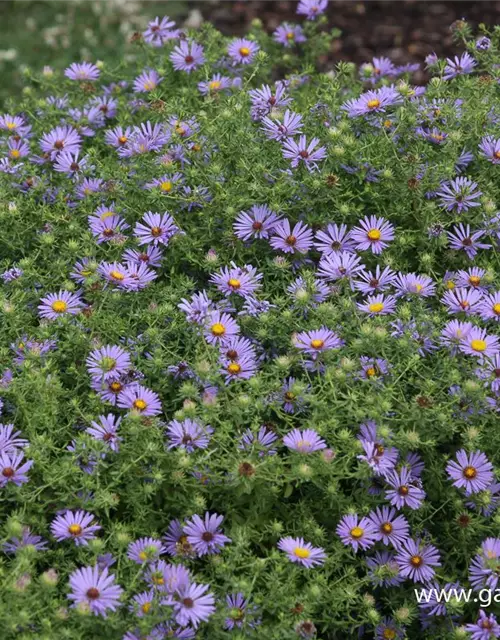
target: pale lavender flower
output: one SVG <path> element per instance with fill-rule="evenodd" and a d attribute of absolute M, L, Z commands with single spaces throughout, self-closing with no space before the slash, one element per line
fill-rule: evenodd
<path fill-rule="evenodd" d="M 317 163 L 325 159 L 327 155 L 326 148 L 322 146 L 317 147 L 320 143 L 319 138 L 313 137 L 308 143 L 305 135 L 300 135 L 298 141 L 286 138 L 282 143 L 282 149 L 283 157 L 291 161 L 291 167 L 296 168 L 301 162 L 310 172 L 318 169 Z"/>
<path fill-rule="evenodd" d="M 256 42 L 245 38 L 239 38 L 231 41 L 227 48 L 227 52 L 234 64 L 242 64 L 244 65 L 252 63 L 256 55 L 260 48 Z"/>
<path fill-rule="evenodd" d="M 279 25 L 273 33 L 273 39 L 280 44 L 284 45 L 287 49 L 299 43 L 305 42 L 307 39 L 301 26 L 284 22 L 283 24 Z"/>
<path fill-rule="evenodd" d="M 189 42 L 183 39 L 178 46 L 177 45 L 169 56 L 175 70 L 182 71 L 189 73 L 205 62 L 204 51 L 203 47 L 195 42 Z"/>
<path fill-rule="evenodd" d="M 58 542 L 68 539 L 73 540 L 77 546 L 87 546 L 89 541 L 95 539 L 95 532 L 101 529 L 101 526 L 95 524 L 94 515 L 82 510 L 74 511 L 68 510 L 57 516 L 51 523 L 50 528 L 52 534 Z"/>
<path fill-rule="evenodd" d="M 343 517 L 336 528 L 336 533 L 341 539 L 344 545 L 352 547 L 356 553 L 359 549 L 365 550 L 374 545 L 378 535 L 376 527 L 369 518 L 361 518 L 356 514 L 350 514 Z"/>
<path fill-rule="evenodd" d="M 69 583 L 72 591 L 67 597 L 74 602 L 73 607 L 78 607 L 82 605 L 89 608 L 94 615 L 100 615 L 107 618 L 107 610 L 115 611 L 120 605 L 119 600 L 123 593 L 123 589 L 114 583 L 115 577 L 109 574 L 107 567 L 100 571 L 98 567 L 84 567 L 77 570 L 70 574 Z"/>
<path fill-rule="evenodd" d="M 278 222 L 274 227 L 273 231 L 274 235 L 270 238 L 269 242 L 274 249 L 282 251 L 286 253 L 307 253 L 312 246 L 313 242 L 313 233 L 305 224 L 300 221 L 291 229 L 290 221 L 287 218 Z"/>
<path fill-rule="evenodd" d="M 311 543 L 307 542 L 302 538 L 294 538 L 287 536 L 288 537 L 281 538 L 278 543 L 278 549 L 286 553 L 289 560 L 293 562 L 309 568 L 323 564 L 326 559 L 326 554 L 322 548 L 314 547 Z"/>

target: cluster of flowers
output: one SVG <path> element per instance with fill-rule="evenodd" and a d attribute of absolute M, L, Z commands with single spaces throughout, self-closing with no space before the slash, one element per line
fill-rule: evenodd
<path fill-rule="evenodd" d="M 500 286 L 495 255 L 500 245 L 497 174 L 500 157 L 500 114 L 495 106 L 497 45 L 493 36 L 471 40 L 466 23 L 456 26 L 469 51 L 443 62 L 430 55 L 425 64 L 434 77 L 425 88 L 409 84 L 417 64 L 399 66 L 379 57 L 355 70 L 341 62 L 331 74 L 312 75 L 309 62 L 327 50 L 333 36 L 324 31 L 326 0 L 301 0 L 296 9 L 304 25 L 282 24 L 270 37 L 255 27 L 248 37 L 226 40 L 211 28 L 188 34 L 167 17 L 154 19 L 135 41 L 145 56 L 142 68 L 109 72 L 105 63 L 73 63 L 58 81 L 54 72 L 36 78 L 37 88 L 27 87 L 23 103 L 0 115 L 0 214 L 7 243 L 1 258 L 1 326 L 0 423 L 0 484 L 4 522 L 1 547 L 6 556 L 5 600 L 40 596 L 40 605 L 5 618 L 6 633 L 16 637 L 63 637 L 68 625 L 81 637 L 109 637 L 126 640 L 241 637 L 296 638 L 371 636 L 381 639 L 470 637 L 479 640 L 500 637 L 496 614 L 450 598 L 416 603 L 414 584 L 439 591 L 496 589 L 500 576 L 498 438 L 492 427 L 500 409 Z M 284 78 L 271 82 L 274 59 L 284 67 Z"/>

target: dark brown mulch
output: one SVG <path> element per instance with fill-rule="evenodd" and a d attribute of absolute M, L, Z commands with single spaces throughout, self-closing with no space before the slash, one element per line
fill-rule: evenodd
<path fill-rule="evenodd" d="M 375 55 L 385 55 L 397 63 L 416 61 L 421 62 L 426 55 L 434 51 L 441 57 L 448 57 L 459 52 L 460 48 L 452 41 L 450 27 L 453 22 L 465 18 L 475 28 L 481 23 L 492 25 L 500 23 L 500 2 L 485 1 L 481 2 L 446 2 L 403 0 L 360 2 L 344 0 L 330 0 L 328 11 L 329 24 L 342 30 L 342 36 L 334 46 L 334 57 L 360 63 L 368 60 Z M 189 3 L 190 8 L 196 6 L 207 20 L 228 35 L 245 33 L 251 20 L 259 17 L 267 30 L 274 30 L 283 20 L 302 21 L 295 14 L 297 2 L 289 0 L 268 1 L 264 0 L 237 0 L 217 2 L 210 1 Z"/>

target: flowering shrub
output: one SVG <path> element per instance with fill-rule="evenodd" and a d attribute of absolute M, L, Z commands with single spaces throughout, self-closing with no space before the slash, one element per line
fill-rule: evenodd
<path fill-rule="evenodd" d="M 301 25 L 283 24 L 270 36 L 256 29 L 243 39 L 226 39 L 209 26 L 185 35 L 167 18 L 153 20 L 138 42 L 144 60 L 139 68 L 116 63 L 74 62 L 60 78 L 49 72 L 32 77 L 23 101 L 1 115 L 1 363 L 0 488 L 2 499 L 2 638 L 148 639 L 179 638 L 403 638 L 500 637 L 494 603 L 487 613 L 463 601 L 417 603 L 414 587 L 495 589 L 500 578 L 498 413 L 500 406 L 500 315 L 498 177 L 500 158 L 497 32 L 471 40 L 467 25 L 458 25 L 469 51 L 454 60 L 426 59 L 433 76 L 427 87 L 411 86 L 413 66 L 395 67 L 388 59 L 375 59 L 358 70 L 341 62 L 329 75 L 316 72 L 313 65 L 332 39 L 320 16 L 327 2 L 300 1 Z"/>

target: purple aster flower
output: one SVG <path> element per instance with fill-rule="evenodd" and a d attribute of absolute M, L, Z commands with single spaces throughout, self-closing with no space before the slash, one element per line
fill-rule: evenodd
<path fill-rule="evenodd" d="M 487 357 L 489 358 L 494 356 L 500 352 L 500 346 L 498 337 L 495 335 L 488 335 L 485 330 L 478 327 L 473 327 L 462 339 L 459 346 L 460 351 L 465 354 L 475 356 L 481 359 Z"/>
<path fill-rule="evenodd" d="M 396 561 L 399 567 L 401 576 L 411 579 L 414 582 L 421 582 L 425 583 L 431 580 L 435 574 L 433 567 L 441 566 L 439 552 L 433 545 L 425 544 L 420 540 L 409 539 L 402 543 L 396 555 Z"/>
<path fill-rule="evenodd" d="M 168 449 L 179 447 L 191 453 L 197 449 L 205 449 L 208 445 L 213 429 L 208 425 L 204 426 L 193 420 L 188 418 L 180 422 L 174 419 L 167 425 L 166 434 L 170 442 Z"/>
<path fill-rule="evenodd" d="M 436 145 L 441 145 L 445 143 L 448 138 L 448 134 L 442 131 L 436 127 L 428 128 L 430 127 L 418 127 L 415 131 L 416 135 L 421 138 Z"/>
<path fill-rule="evenodd" d="M 293 340 L 294 346 L 305 353 L 314 357 L 315 358 L 321 353 L 333 349 L 337 349 L 344 345 L 344 341 L 339 338 L 334 332 L 322 326 L 320 329 L 306 332 L 302 332 L 294 335 Z"/>
<path fill-rule="evenodd" d="M 395 448 L 383 446 L 379 443 L 368 441 L 361 439 L 361 443 L 366 454 L 358 456 L 359 459 L 367 463 L 374 471 L 378 475 L 385 475 L 393 470 L 398 459 L 399 451 Z"/>
<path fill-rule="evenodd" d="M 278 549 L 286 553 L 290 561 L 299 564 L 308 568 L 323 564 L 326 558 L 326 554 L 322 548 L 313 547 L 311 543 L 305 542 L 303 538 L 294 538 L 287 536 L 288 537 L 281 538 L 278 543 Z"/>
<path fill-rule="evenodd" d="M 203 325 L 212 309 L 212 303 L 205 291 L 203 291 L 193 295 L 190 302 L 184 298 L 183 298 L 178 306 L 179 309 L 185 313 L 188 322 Z"/>
<path fill-rule="evenodd" d="M 385 295 L 381 294 L 368 296 L 366 302 L 362 303 L 356 303 L 359 310 L 364 312 L 373 317 L 381 315 L 386 315 L 394 313 L 396 306 L 396 299 L 392 296 L 384 296 Z"/>
<path fill-rule="evenodd" d="M 304 454 L 309 454 L 325 448 L 327 446 L 325 442 L 314 429 L 306 429 L 302 430 L 294 429 L 283 438 L 283 444 L 289 449 Z"/>
<path fill-rule="evenodd" d="M 48 133 L 43 135 L 40 141 L 40 146 L 43 152 L 49 154 L 51 159 L 54 160 L 57 155 L 63 151 L 74 153 L 80 150 L 82 142 L 81 136 L 79 134 L 73 127 L 66 125 L 62 126 L 57 126 Z"/>
<path fill-rule="evenodd" d="M 86 428 L 86 432 L 96 440 L 102 441 L 107 444 L 111 450 L 117 452 L 119 449 L 119 443 L 123 439 L 116 434 L 121 422 L 121 417 L 117 417 L 110 413 L 106 416 L 102 415 L 98 417 L 99 422 L 91 421 L 92 427 Z"/>
<path fill-rule="evenodd" d="M 104 382 L 100 379 L 91 379 L 91 383 L 92 389 L 98 393 L 103 401 L 116 405 L 119 394 L 129 386 L 124 380 L 117 379 L 106 382 Z"/>
<path fill-rule="evenodd" d="M 91 81 L 99 79 L 100 71 L 97 66 L 91 63 L 85 62 L 83 63 L 72 63 L 64 72 L 65 76 L 72 80 L 81 81 Z"/>
<path fill-rule="evenodd" d="M 453 481 L 453 486 L 464 489 L 467 496 L 484 490 L 493 482 L 493 467 L 483 452 L 479 451 L 473 452 L 468 454 L 463 448 L 456 453 L 457 461 L 452 460 L 447 465 L 446 470 L 449 476 Z"/>
<path fill-rule="evenodd" d="M 155 245 L 160 244 L 167 245 L 169 241 L 179 230 L 173 219 L 168 213 L 160 214 L 149 211 L 142 218 L 143 222 L 138 222 L 133 230 L 141 245 L 152 243 Z"/>
<path fill-rule="evenodd" d="M 250 265 L 246 265 L 240 269 L 234 262 L 231 262 L 230 268 L 226 267 L 222 268 L 219 272 L 211 276 L 210 282 L 216 285 L 218 290 L 227 296 L 233 293 L 245 297 L 252 296 L 261 286 L 260 281 L 264 275 L 256 273 L 256 269 Z"/>
<path fill-rule="evenodd" d="M 166 553 L 166 548 L 161 541 L 150 537 L 145 537 L 128 544 L 127 557 L 136 563 L 141 565 L 156 562 L 161 554 Z"/>
<path fill-rule="evenodd" d="M 256 612 L 258 611 L 258 607 L 254 605 L 250 605 L 249 600 L 245 598 L 242 593 L 234 593 L 226 596 L 226 605 L 229 611 L 224 622 L 224 629 L 229 630 L 236 628 L 240 629 L 245 628 L 253 629 L 260 624 L 260 619 L 256 618 Z"/>
<path fill-rule="evenodd" d="M 500 539 L 491 537 L 486 539 L 482 542 L 480 552 L 472 559 L 469 569 L 469 579 L 474 590 L 479 591 L 484 588 L 495 590 L 500 580 L 500 566 L 499 562 L 500 554 Z"/>
<path fill-rule="evenodd" d="M 330 287 L 323 282 L 317 279 L 307 280 L 300 276 L 291 284 L 287 287 L 287 291 L 294 297 L 295 301 L 294 307 L 302 309 L 305 313 L 307 311 L 307 307 L 315 307 L 319 304 L 327 299 L 331 292 Z"/>
<path fill-rule="evenodd" d="M 380 254 L 388 245 L 388 243 L 394 239 L 394 226 L 383 218 L 378 218 L 373 215 L 369 217 L 367 216 L 360 221 L 360 226 L 354 228 L 351 232 L 350 237 L 356 245 L 356 250 L 370 250 L 375 254 Z"/>
<path fill-rule="evenodd" d="M 87 164 L 87 157 L 79 158 L 80 151 L 78 150 L 73 153 L 64 151 L 57 155 L 54 161 L 54 170 L 72 177 L 75 177 L 85 169 Z"/>
<path fill-rule="evenodd" d="M 252 63 L 256 55 L 260 48 L 256 42 L 243 38 L 239 38 L 232 41 L 227 48 L 227 52 L 234 64 L 242 64 L 244 65 Z"/>
<path fill-rule="evenodd" d="M 139 384 L 133 384 L 121 391 L 116 402 L 118 407 L 125 408 L 138 413 L 143 416 L 155 416 L 160 414 L 162 410 L 161 403 L 158 394 Z"/>
<path fill-rule="evenodd" d="M 440 336 L 440 343 L 445 346 L 451 349 L 453 355 L 455 355 L 458 351 L 461 340 L 469 333 L 473 326 L 470 322 L 463 322 L 456 320 L 451 320 L 444 328 Z"/>
<path fill-rule="evenodd" d="M 268 85 L 264 85 L 260 88 L 249 91 L 249 95 L 252 102 L 252 119 L 257 120 L 273 112 L 275 112 L 289 105 L 292 99 L 286 95 L 286 86 L 282 81 L 277 81 L 274 90 Z"/>
<path fill-rule="evenodd" d="M 22 158 L 28 156 L 30 152 L 29 144 L 25 141 L 21 139 L 18 140 L 13 138 L 10 138 L 7 143 L 8 152 L 8 156 L 11 160 L 15 162 Z"/>
<path fill-rule="evenodd" d="M 99 192 L 103 191 L 104 187 L 104 181 L 100 178 L 89 178 L 85 177 L 76 185 L 75 192 L 75 198 L 79 200 L 83 200 Z"/>
<path fill-rule="evenodd" d="M 487 36 L 483 36 L 479 38 L 478 38 L 475 43 L 476 49 L 480 51 L 484 51 L 488 50 L 491 46 L 491 40 Z"/>
<path fill-rule="evenodd" d="M 256 372 L 258 368 L 257 361 L 250 355 L 239 357 L 238 361 L 222 358 L 219 361 L 221 365 L 220 373 L 224 376 L 227 384 L 234 380 L 242 379 L 243 380 L 251 378 Z"/>
<path fill-rule="evenodd" d="M 150 636 L 151 640 L 160 640 L 168 638 L 172 640 L 194 640 L 196 635 L 196 631 L 190 627 L 180 628 L 182 627 L 176 625 L 173 621 L 169 621 L 160 624 L 154 627 Z M 131 638 L 123 638 L 123 640 L 142 640 L 141 636 L 135 637 Z"/>
<path fill-rule="evenodd" d="M 184 531 L 187 536 L 187 540 L 192 546 L 199 557 L 209 554 L 218 554 L 227 543 L 231 542 L 231 539 L 224 535 L 219 529 L 225 517 L 223 516 L 206 512 L 203 519 L 196 513 L 184 526 Z"/>
<path fill-rule="evenodd" d="M 440 190 L 436 192 L 436 196 L 440 198 L 441 205 L 448 211 L 452 211 L 459 214 L 466 211 L 474 207 L 480 206 L 480 202 L 477 201 L 483 193 L 478 188 L 477 183 L 464 176 L 460 176 L 441 185 Z"/>
<path fill-rule="evenodd" d="M 122 347 L 114 345 L 112 346 L 108 345 L 92 351 L 86 361 L 87 370 L 91 376 L 102 379 L 106 381 L 117 378 L 127 373 L 131 366 L 130 356 Z"/>
<path fill-rule="evenodd" d="M 481 291 L 467 288 L 458 288 L 447 291 L 442 297 L 441 301 L 447 308 L 449 314 L 464 313 L 467 315 L 476 314 L 480 311 L 483 295 Z"/>
<path fill-rule="evenodd" d="M 118 148 L 122 147 L 128 143 L 131 137 L 132 133 L 132 128 L 127 126 L 124 130 L 120 125 L 116 127 L 105 132 L 105 142 L 109 145 Z"/>
<path fill-rule="evenodd" d="M 492 136 L 484 136 L 479 145 L 479 149 L 482 156 L 488 160 L 493 164 L 500 164 L 500 139 L 497 139 Z"/>
<path fill-rule="evenodd" d="M 362 116 L 375 113 L 385 113 L 387 107 L 397 105 L 402 102 L 402 98 L 398 91 L 392 86 L 388 87 L 383 87 L 363 93 L 359 98 L 350 100 L 343 104 L 341 109 L 347 112 L 347 115 L 351 118 Z"/>
<path fill-rule="evenodd" d="M 328 281 L 350 280 L 356 275 L 363 271 L 364 267 L 361 263 L 361 258 L 355 254 L 344 251 L 337 252 L 339 253 L 324 254 L 320 261 L 318 271 L 318 275 Z"/>
<path fill-rule="evenodd" d="M 115 611 L 120 605 L 119 601 L 123 592 L 122 588 L 114 583 L 115 577 L 109 574 L 106 567 L 101 572 L 97 566 L 80 568 L 69 575 L 69 584 L 72 591 L 67 597 L 74 602 L 73 607 L 78 607 L 83 606 L 90 609 L 92 614 L 107 617 L 107 610 Z"/>
<path fill-rule="evenodd" d="M 260 457 L 267 455 L 275 455 L 277 450 L 273 448 L 278 438 L 278 436 L 265 425 L 262 425 L 259 429 L 258 433 L 255 435 L 251 429 L 247 429 L 242 435 L 238 448 L 245 451 L 251 451 L 257 448 Z"/>
<path fill-rule="evenodd" d="M 32 533 L 29 527 L 23 527 L 21 537 L 13 537 L 7 542 L 3 543 L 2 550 L 6 553 L 15 553 L 19 550 L 29 547 L 34 550 L 39 551 L 46 551 L 48 544 L 41 536 Z"/>
<path fill-rule="evenodd" d="M 212 312 L 207 316 L 206 321 L 204 334 L 206 341 L 210 344 L 217 344 L 224 343 L 232 337 L 240 333 L 240 329 L 236 322 L 231 317 L 229 314 L 217 310 Z"/>
<path fill-rule="evenodd" d="M 158 274 L 143 263 L 139 263 L 135 262 L 127 263 L 128 275 L 130 279 L 127 289 L 134 291 L 137 291 L 142 289 L 155 279 L 157 278 Z"/>
<path fill-rule="evenodd" d="M 120 243 L 126 240 L 123 232 L 130 227 L 121 216 L 117 215 L 100 216 L 92 215 L 88 219 L 90 229 L 98 244 L 111 241 Z"/>
<path fill-rule="evenodd" d="M 477 311 L 483 320 L 493 320 L 499 323 L 500 319 L 500 290 L 492 294 L 484 296 L 479 303 Z"/>
<path fill-rule="evenodd" d="M 66 315 L 76 315 L 81 311 L 84 306 L 83 302 L 78 294 L 74 294 L 64 290 L 61 290 L 57 293 L 52 293 L 41 299 L 38 308 L 40 317 L 53 320 Z"/>
<path fill-rule="evenodd" d="M 223 358 L 233 362 L 238 362 L 243 359 L 256 357 L 256 353 L 252 342 L 246 338 L 238 336 L 234 336 L 219 346 L 220 353 Z"/>
<path fill-rule="evenodd" d="M 434 295 L 436 286 L 430 277 L 413 273 L 407 274 L 398 274 L 394 282 L 394 286 L 396 290 L 396 298 L 405 297 L 410 299 L 415 296 L 424 297 L 422 298 L 429 297 Z"/>
<path fill-rule="evenodd" d="M 195 42 L 189 42 L 183 39 L 179 45 L 175 47 L 170 55 L 170 59 L 175 70 L 182 71 L 189 73 L 205 62 L 204 51 L 203 47 Z"/>
<path fill-rule="evenodd" d="M 386 57 L 374 57 L 371 62 L 362 64 L 359 70 L 360 79 L 364 81 L 367 80 L 374 84 L 380 79 L 384 77 L 389 77 L 398 75 L 397 69 L 392 61 Z"/>
<path fill-rule="evenodd" d="M 148 93 L 156 89 L 163 79 L 156 70 L 150 69 L 143 71 L 140 75 L 135 78 L 133 85 L 133 89 L 135 93 Z"/>
<path fill-rule="evenodd" d="M 211 593 L 207 593 L 209 586 L 190 583 L 179 587 L 171 599 L 167 599 L 164 603 L 173 607 L 174 615 L 176 623 L 183 627 L 190 625 L 196 629 L 201 622 L 206 622 L 215 611 L 214 597 Z"/>
<path fill-rule="evenodd" d="M 483 291 L 487 291 L 489 285 L 484 283 L 484 276 L 486 275 L 486 271 L 478 267 L 472 267 L 466 270 L 459 270 L 455 276 L 456 282 L 456 286 L 461 287 L 470 287 L 477 290 Z"/>
<path fill-rule="evenodd" d="M 274 230 L 281 217 L 272 212 L 266 205 L 253 205 L 248 212 L 242 210 L 234 222 L 233 228 L 236 236 L 241 239 L 247 241 L 251 239 L 268 239 L 270 235 Z"/>
<path fill-rule="evenodd" d="M 188 542 L 186 534 L 179 520 L 174 520 L 170 522 L 167 532 L 164 537 L 165 546 L 167 553 L 173 556 L 194 557 L 196 554 L 192 545 Z"/>
<path fill-rule="evenodd" d="M 133 612 L 137 617 L 141 618 L 149 614 L 154 614 L 154 607 L 156 596 L 155 590 L 149 590 L 136 595 L 132 598 L 132 602 L 129 606 L 129 611 Z"/>
<path fill-rule="evenodd" d="M 163 594 L 171 595 L 182 586 L 186 586 L 191 583 L 192 578 L 188 569 L 180 564 L 174 565 L 168 564 L 163 560 L 159 560 L 148 566 L 145 572 L 144 578 L 147 583 Z M 161 604 L 165 604 L 162 600 Z"/>
<path fill-rule="evenodd" d="M 449 58 L 446 59 L 446 65 L 444 71 L 443 79 L 448 80 L 456 77 L 460 75 L 470 74 L 474 69 L 477 63 L 473 57 L 465 51 L 460 57 L 456 56 L 453 59 Z"/>
<path fill-rule="evenodd" d="M 4 283 L 12 282 L 20 278 L 24 274 L 23 270 L 17 267 L 13 267 L 0 274 L 0 278 L 4 281 Z"/>
<path fill-rule="evenodd" d="M 350 514 L 343 517 L 336 528 L 336 533 L 341 539 L 344 545 L 352 547 L 356 553 L 359 549 L 365 550 L 373 545 L 377 539 L 378 533 L 376 527 L 369 518 L 361 518 L 356 514 Z"/>
<path fill-rule="evenodd" d="M 358 372 L 358 376 L 363 379 L 379 380 L 383 378 L 388 374 L 390 367 L 389 363 L 385 359 L 377 358 L 373 358 L 365 356 L 361 356 L 360 359 L 361 370 Z"/>
<path fill-rule="evenodd" d="M 421 482 L 417 479 L 413 477 L 408 469 L 403 467 L 399 474 L 396 470 L 389 472 L 386 476 L 386 480 L 390 488 L 385 491 L 385 496 L 390 502 L 390 504 L 400 509 L 406 506 L 414 510 L 419 509 L 426 495 L 421 486 Z"/>
<path fill-rule="evenodd" d="M 300 0 L 300 1 L 297 7 L 296 13 L 300 15 L 305 15 L 308 20 L 315 20 L 317 16 L 318 16 L 324 13 L 326 9 L 328 4 L 328 0 Z"/>
<path fill-rule="evenodd" d="M 389 639 L 394 640 L 400 640 L 406 637 L 405 628 L 397 625 L 395 621 L 388 617 L 384 617 L 380 623 L 376 626 L 375 631 L 375 640 L 385 640 Z"/>
<path fill-rule="evenodd" d="M 229 93 L 233 85 L 233 81 L 228 76 L 223 76 L 219 73 L 215 73 L 211 79 L 206 81 L 202 81 L 198 83 L 198 89 L 202 95 L 212 95 L 224 92 Z"/>
<path fill-rule="evenodd" d="M 145 42 L 155 47 L 160 47 L 164 45 L 166 41 L 176 36 L 174 29 L 176 23 L 167 16 L 162 17 L 161 19 L 157 16 L 155 19 L 149 22 L 147 28 L 142 34 Z"/>
<path fill-rule="evenodd" d="M 0 115 L 0 130 L 6 131 L 10 134 L 18 135 L 19 136 L 24 136 L 29 134 L 31 127 L 26 121 L 24 116 L 20 115 L 2 114 L 4 115 Z"/>
<path fill-rule="evenodd" d="M 383 506 L 382 508 L 378 508 L 370 513 L 368 517 L 375 528 L 375 539 L 382 542 L 387 545 L 391 544 L 397 548 L 408 538 L 409 532 L 409 526 L 407 521 L 403 515 L 398 515 L 394 508 Z"/>
<path fill-rule="evenodd" d="M 76 546 L 87 546 L 89 540 L 95 539 L 95 532 L 102 528 L 94 522 L 94 515 L 82 510 L 74 511 L 68 510 L 57 516 L 51 523 L 50 528 L 52 534 L 58 542 L 68 539 L 74 540 Z"/>
<path fill-rule="evenodd" d="M 326 148 L 322 146 L 318 146 L 320 142 L 319 138 L 313 137 L 308 143 L 305 135 L 300 135 L 298 140 L 287 138 L 282 141 L 282 149 L 283 157 L 291 161 L 291 167 L 296 168 L 301 162 L 310 172 L 318 169 L 317 163 L 325 159 L 327 155 Z"/>
<path fill-rule="evenodd" d="M 87 474 L 92 474 L 97 466 L 99 461 L 98 456 L 88 452 L 86 442 L 77 442 L 76 440 L 72 440 L 71 444 L 66 447 L 67 451 L 78 454 L 76 457 L 76 462 L 82 471 Z M 105 457 L 105 454 L 101 454 L 101 458 Z"/>
<path fill-rule="evenodd" d="M 127 263 L 133 263 L 138 266 L 142 264 L 152 267 L 160 267 L 164 256 L 160 247 L 152 245 L 147 245 L 141 252 L 134 249 L 127 249 L 123 255 L 123 260 Z"/>
<path fill-rule="evenodd" d="M 359 280 L 354 280 L 352 284 L 354 288 L 366 295 L 372 293 L 376 293 L 384 291 L 393 284 L 396 278 L 396 273 L 389 267 L 385 267 L 382 272 L 380 265 L 377 265 L 374 272 L 367 271 L 364 269 L 357 274 Z"/>
<path fill-rule="evenodd" d="M 354 253 L 355 245 L 351 237 L 351 233 L 345 224 L 338 225 L 334 223 L 335 224 L 329 224 L 324 231 L 321 230 L 316 233 L 316 239 L 314 245 L 317 250 L 324 254 L 329 255 L 333 253 L 346 252 Z"/>
<path fill-rule="evenodd" d="M 295 135 L 302 133 L 302 115 L 298 114 L 287 109 L 285 113 L 280 117 L 263 117 L 261 121 L 263 131 L 268 139 L 273 140 L 282 141 Z"/>
<path fill-rule="evenodd" d="M 500 627 L 494 614 L 488 615 L 484 610 L 480 609 L 479 612 L 479 617 L 475 623 L 466 624 L 464 628 L 470 635 L 470 640 L 490 640 L 500 637 Z"/>
<path fill-rule="evenodd" d="M 130 270 L 128 266 L 115 262 L 111 263 L 103 262 L 98 265 L 97 273 L 108 282 L 115 285 L 120 289 L 129 290 L 132 286 L 132 280 Z"/>
<path fill-rule="evenodd" d="M 305 42 L 307 39 L 301 26 L 285 22 L 277 27 L 273 34 L 273 39 L 280 44 L 284 45 L 287 49 L 299 43 Z"/>
<path fill-rule="evenodd" d="M 307 253 L 313 244 L 313 233 L 306 225 L 299 221 L 292 229 L 289 220 L 285 219 L 278 222 L 274 227 L 273 231 L 274 235 L 270 239 L 271 246 L 276 250 L 280 250 L 286 253 Z"/>
<path fill-rule="evenodd" d="M 395 555 L 393 552 L 385 551 L 380 552 L 376 551 L 373 557 L 366 557 L 366 564 L 370 570 L 368 574 L 373 585 L 379 587 L 388 587 L 399 586 L 404 580 L 399 574 L 399 568 L 395 560 Z"/>
<path fill-rule="evenodd" d="M 485 231 L 482 230 L 471 232 L 470 226 L 460 223 L 459 226 L 455 225 L 452 232 L 447 233 L 451 248 L 457 250 L 464 250 L 468 258 L 472 260 L 476 256 L 478 249 L 490 249 L 492 245 L 479 242 L 477 241 L 485 235 Z"/>

